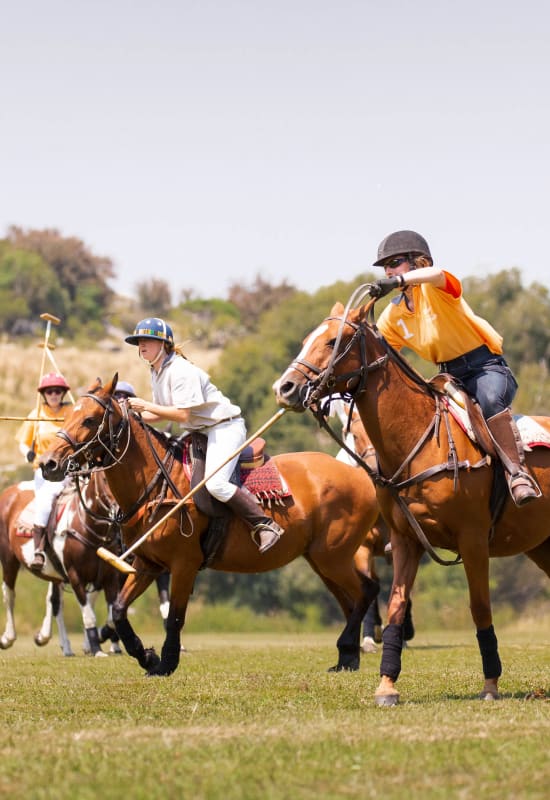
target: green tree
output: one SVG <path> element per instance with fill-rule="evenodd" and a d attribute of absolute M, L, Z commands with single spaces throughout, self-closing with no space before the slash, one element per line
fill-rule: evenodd
<path fill-rule="evenodd" d="M 172 301 L 171 288 L 166 280 L 154 278 L 149 280 L 136 283 L 136 291 L 139 305 L 142 311 L 146 314 L 152 314 L 162 318 L 167 316 L 172 306 Z"/>
<path fill-rule="evenodd" d="M 40 314 L 47 312 L 60 317 L 65 317 L 68 301 L 68 296 L 55 273 L 39 254 L 15 248 L 9 242 L 4 241 L 0 243 L 0 327 L 9 334 L 30 332 L 40 324 Z"/>
<path fill-rule="evenodd" d="M 8 231 L 7 240 L 15 249 L 38 255 L 53 273 L 59 282 L 67 299 L 66 309 L 70 322 L 68 326 L 73 332 L 93 321 L 101 321 L 104 317 L 114 294 L 106 282 L 115 276 L 111 259 L 94 255 L 88 247 L 77 237 L 63 237 L 57 229 L 27 230 L 12 225 Z M 80 303 L 79 298 L 82 294 L 86 295 L 84 301 Z M 89 302 L 93 294 L 94 302 Z"/>

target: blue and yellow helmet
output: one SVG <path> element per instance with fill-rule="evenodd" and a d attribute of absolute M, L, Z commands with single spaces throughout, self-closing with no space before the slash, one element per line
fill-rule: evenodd
<path fill-rule="evenodd" d="M 144 338 L 149 338 L 163 341 L 173 345 L 174 343 L 172 328 L 161 318 L 147 318 L 138 322 L 133 333 L 125 338 L 125 342 L 134 345 L 138 345 L 139 339 Z"/>

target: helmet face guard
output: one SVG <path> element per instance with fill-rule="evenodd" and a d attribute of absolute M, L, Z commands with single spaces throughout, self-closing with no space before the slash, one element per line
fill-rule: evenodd
<path fill-rule="evenodd" d="M 414 231 L 404 230 L 392 233 L 385 237 L 380 244 L 378 248 L 377 259 L 372 266 L 383 266 L 387 260 L 400 255 L 414 257 L 422 256 L 428 259 L 432 265 L 433 261 L 428 243 L 424 237 Z"/>
<path fill-rule="evenodd" d="M 174 345 L 173 333 L 171 328 L 165 321 L 160 318 L 146 318 L 137 323 L 133 333 L 125 338 L 126 343 L 134 345 L 138 345 L 140 339 L 148 338 L 159 341 L 166 342 L 171 345 Z"/>

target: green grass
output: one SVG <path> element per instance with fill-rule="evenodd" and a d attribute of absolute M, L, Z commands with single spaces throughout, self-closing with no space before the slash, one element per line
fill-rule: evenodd
<path fill-rule="evenodd" d="M 398 684 L 403 700 L 397 708 L 377 708 L 372 699 L 378 682 L 379 656 L 364 656 L 359 673 L 333 674 L 325 671 L 336 659 L 335 634 L 185 634 L 186 648 L 178 671 L 168 679 L 146 679 L 134 660 L 127 656 L 93 659 L 88 657 L 62 658 L 53 644 L 38 651 L 28 637 L 18 641 L 12 650 L 0 653 L 0 743 L 1 747 L 0 794 L 29 798 L 226 798 L 230 800 L 335 798 L 546 798 L 550 777 L 547 751 L 550 740 L 550 704 L 546 697 L 526 699 L 527 692 L 550 693 L 550 643 L 548 635 L 534 643 L 533 629 L 516 628 L 499 633 L 504 670 L 501 688 L 505 699 L 493 704 L 475 699 L 481 687 L 480 664 L 473 632 L 419 632 L 403 659 L 403 674 Z M 160 646 L 160 634 L 144 635 L 144 644 Z"/>

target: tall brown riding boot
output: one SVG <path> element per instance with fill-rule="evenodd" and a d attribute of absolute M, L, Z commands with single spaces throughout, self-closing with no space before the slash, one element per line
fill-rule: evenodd
<path fill-rule="evenodd" d="M 284 531 L 272 518 L 262 514 L 260 506 L 251 494 L 238 488 L 234 495 L 226 504 L 230 509 L 250 527 L 252 539 L 259 546 L 260 554 L 265 552 L 278 542 Z M 257 533 L 259 537 L 259 544 L 255 537 Z"/>
<path fill-rule="evenodd" d="M 46 527 L 34 524 L 33 528 L 34 558 L 30 565 L 30 569 L 34 571 L 40 571 L 43 569 L 45 562 L 45 556 L 43 551 L 43 547 L 46 539 Z"/>
<path fill-rule="evenodd" d="M 510 493 L 515 504 L 520 507 L 541 496 L 541 492 L 536 481 L 527 471 L 523 446 L 520 435 L 510 410 L 506 409 L 486 420 L 499 456 L 505 469 Z"/>

